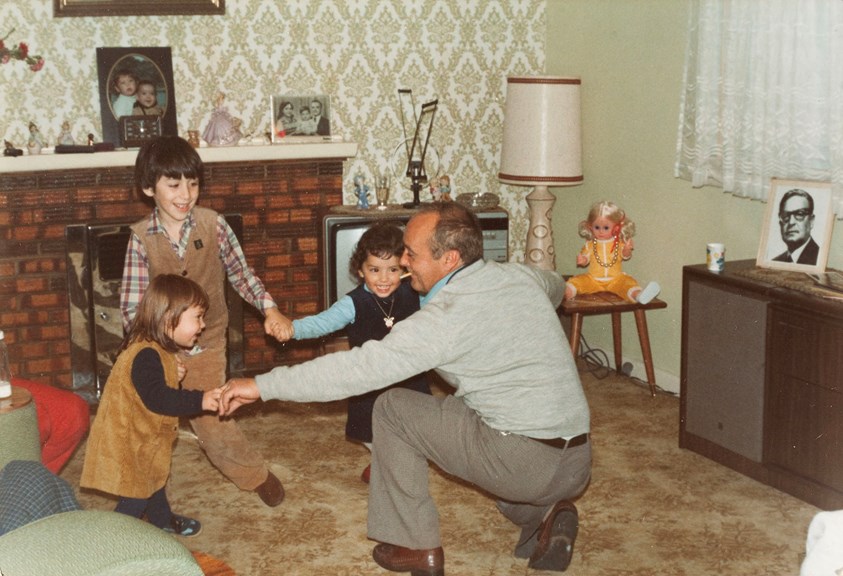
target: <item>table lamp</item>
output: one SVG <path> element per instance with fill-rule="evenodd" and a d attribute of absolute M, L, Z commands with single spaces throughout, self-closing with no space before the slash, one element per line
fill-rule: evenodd
<path fill-rule="evenodd" d="M 525 256 L 526 263 L 544 269 L 555 270 L 555 252 L 552 233 L 551 216 L 555 198 L 548 190 L 548 186 L 573 186 L 583 182 L 580 107 L 580 77 L 533 76 L 529 77 L 508 77 L 504 117 L 502 152 L 498 179 L 505 184 L 535 187 L 526 198 L 529 209 L 529 225 Z"/>

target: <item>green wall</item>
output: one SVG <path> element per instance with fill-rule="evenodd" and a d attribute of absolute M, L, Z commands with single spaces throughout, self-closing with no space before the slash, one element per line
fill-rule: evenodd
<path fill-rule="evenodd" d="M 576 273 L 575 256 L 582 244 L 576 229 L 593 202 L 608 198 L 624 208 L 637 227 L 636 250 L 624 269 L 643 283 L 654 279 L 662 285 L 662 297 L 669 308 L 647 314 L 658 385 L 678 393 L 681 344 L 681 274 L 683 265 L 704 263 L 706 242 L 725 242 L 727 260 L 756 258 L 766 203 L 738 198 L 712 187 L 693 189 L 688 182 L 673 177 L 689 3 L 685 0 L 547 0 L 546 73 L 582 77 L 584 185 L 556 189 L 553 222 L 557 269 L 564 274 Z M 612 354 L 611 323 L 602 317 L 585 319 L 583 332 L 589 344 Z M 644 372 L 633 319 L 624 317 L 624 357 L 633 362 L 636 376 Z M 842 245 L 840 225 L 835 230 L 829 267 L 843 267 L 843 251 L 833 248 Z"/>

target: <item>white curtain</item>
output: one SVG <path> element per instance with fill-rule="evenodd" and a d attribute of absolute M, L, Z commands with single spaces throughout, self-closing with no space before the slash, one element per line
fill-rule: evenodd
<path fill-rule="evenodd" d="M 692 186 L 715 185 L 735 195 L 767 201 L 771 177 L 832 182 L 835 215 L 843 219 L 843 0 L 692 0 L 675 170 L 675 176 L 692 181 Z"/>

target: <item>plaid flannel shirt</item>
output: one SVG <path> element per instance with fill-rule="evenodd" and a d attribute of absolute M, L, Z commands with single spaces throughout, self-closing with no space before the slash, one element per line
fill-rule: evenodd
<path fill-rule="evenodd" d="M 241 246 L 234 233 L 221 214 L 217 217 L 217 242 L 219 249 L 219 256 L 223 263 L 228 280 L 243 299 L 264 313 L 269 308 L 277 306 L 274 300 L 266 290 L 264 285 L 247 263 Z M 128 330 L 137 308 L 150 281 L 148 257 L 140 239 L 133 233 L 130 238 L 126 253 L 120 295 L 120 304 L 124 329 Z M 179 242 L 175 242 L 167 235 L 155 209 L 150 216 L 146 235 L 166 234 L 174 251 L 183 258 L 189 244 L 190 234 L 196 225 L 192 212 L 182 226 Z"/>

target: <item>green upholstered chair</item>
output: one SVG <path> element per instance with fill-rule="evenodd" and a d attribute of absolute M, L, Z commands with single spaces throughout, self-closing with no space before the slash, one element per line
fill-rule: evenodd
<path fill-rule="evenodd" d="M 0 572 L 4 576 L 146 576 L 150 575 L 199 576 L 204 575 L 190 551 L 173 536 L 143 521 L 113 511 L 77 510 L 52 515 L 27 524 L 0 536 Z M 13 460 L 40 461 L 40 444 L 35 407 L 32 401 L 25 402 L 19 392 L 29 393 L 21 388 L 15 388 L 17 406 L 0 407 L 0 470 Z"/>
<path fill-rule="evenodd" d="M 0 401 L 0 470 L 10 461 L 15 460 L 41 461 L 40 440 L 35 406 L 28 392 L 22 388 L 13 387 L 13 394 L 11 398 Z"/>
<path fill-rule="evenodd" d="M 202 571 L 190 551 L 173 536 L 143 521 L 118 513 L 109 511 L 79 510 L 52 515 L 16 529 L 0 537 L 0 569 L 4 576 L 42 576 L 50 574 L 65 576 L 139 576 L 143 575 L 202 576 Z"/>

